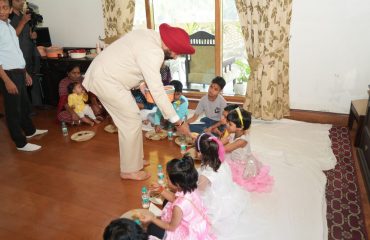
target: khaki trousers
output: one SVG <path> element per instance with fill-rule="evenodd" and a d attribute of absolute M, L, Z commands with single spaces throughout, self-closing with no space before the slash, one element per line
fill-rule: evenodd
<path fill-rule="evenodd" d="M 94 88 L 90 90 L 96 95 L 112 118 L 118 129 L 120 160 L 120 169 L 122 173 L 130 173 L 140 171 L 143 167 L 143 147 L 142 124 L 142 120 L 140 115 L 140 111 L 133 96 L 132 97 L 131 91 L 125 89 L 121 86 L 117 86 L 116 84 L 103 84 L 102 82 L 96 81 L 94 84 Z"/>

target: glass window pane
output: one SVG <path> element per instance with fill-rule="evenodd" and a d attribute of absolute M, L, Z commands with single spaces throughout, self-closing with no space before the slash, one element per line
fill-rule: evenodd
<path fill-rule="evenodd" d="M 146 29 L 147 27 L 146 19 L 145 0 L 136 0 L 135 3 L 135 12 L 133 29 Z"/>
<path fill-rule="evenodd" d="M 214 37 L 215 29 L 215 0 L 172 0 L 168 1 L 158 0 L 154 0 L 153 2 L 155 30 L 156 28 L 158 30 L 160 23 L 167 23 L 171 25 L 183 28 L 191 35 L 203 31 L 207 33 L 200 35 L 199 38 L 207 37 L 205 38 Z M 185 89 L 188 85 L 189 88 L 202 91 L 206 91 L 206 84 L 209 84 L 215 75 L 215 50 L 214 40 L 200 43 L 200 41 L 194 39 L 193 41 L 199 44 L 193 44 L 196 49 L 196 53 L 187 59 L 184 57 L 179 57 L 178 59 L 165 63 L 170 66 L 172 79 L 180 80 L 183 84 Z"/>
<path fill-rule="evenodd" d="M 244 68 L 248 68 L 247 62 L 247 58 L 244 41 L 242 33 L 238 15 L 235 3 L 235 0 L 223 0 L 223 65 L 224 67 L 223 72 L 223 76 L 226 80 L 227 84 L 224 90 L 224 94 L 234 94 L 234 83 L 241 81 L 235 80 L 233 79 L 240 79 L 245 72 L 249 71 Z"/>

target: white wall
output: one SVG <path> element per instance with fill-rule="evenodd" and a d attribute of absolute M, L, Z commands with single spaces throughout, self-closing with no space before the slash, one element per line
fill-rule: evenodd
<path fill-rule="evenodd" d="M 290 52 L 290 97 L 292 109 L 300 109 L 341 113 L 348 113 L 351 99 L 368 98 L 367 91 L 370 80 L 370 0 L 293 0 Z"/>
<path fill-rule="evenodd" d="M 370 81 L 370 0 L 294 0 L 293 5 L 291 29 L 290 58 L 290 91 L 291 109 L 298 109 L 340 113 L 349 113 L 350 99 L 367 98 L 367 87 Z M 94 47 L 99 35 L 104 36 L 101 0 L 28 0 L 38 5 L 40 13 L 44 16 L 44 25 L 50 28 L 53 43 L 68 47 Z"/>
<path fill-rule="evenodd" d="M 99 36 L 104 37 L 104 30 L 103 19 L 102 4 L 101 0 L 30 0 L 28 1 L 35 4 L 39 7 L 39 12 L 44 18 L 42 26 L 49 27 L 51 38 L 53 45 L 57 45 L 65 47 L 95 47 Z"/>

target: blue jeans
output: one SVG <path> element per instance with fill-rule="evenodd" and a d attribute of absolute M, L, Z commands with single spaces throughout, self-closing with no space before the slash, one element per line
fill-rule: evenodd
<path fill-rule="evenodd" d="M 203 118 L 199 120 L 203 123 L 199 124 L 190 124 L 189 127 L 191 132 L 203 133 L 201 132 L 205 131 L 203 130 L 213 125 L 219 121 L 216 121 L 207 117 L 203 117 Z"/>

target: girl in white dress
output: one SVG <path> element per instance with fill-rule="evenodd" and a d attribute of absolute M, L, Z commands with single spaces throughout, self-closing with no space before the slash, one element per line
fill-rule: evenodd
<path fill-rule="evenodd" d="M 232 174 L 229 165 L 223 162 L 224 158 L 224 149 L 222 143 L 215 137 L 207 133 L 203 133 L 196 139 L 196 150 L 200 153 L 200 157 L 202 160 L 199 172 L 198 190 L 200 190 L 202 199 L 207 209 L 207 213 L 211 221 L 212 229 L 218 240 L 219 239 L 245 239 L 246 231 L 245 225 L 240 222 L 247 213 L 246 212 L 249 205 L 249 194 L 232 181 Z"/>
<path fill-rule="evenodd" d="M 227 154 L 226 159 L 227 162 L 230 166 L 234 182 L 241 186 L 248 191 L 265 192 L 270 192 L 273 184 L 273 178 L 269 175 L 270 169 L 268 166 L 262 165 L 252 152 L 251 148 L 249 130 L 251 123 L 251 114 L 243 109 L 237 108 L 234 110 L 230 111 L 227 117 L 227 130 L 230 135 L 222 139 L 222 142 L 225 146 L 225 150 Z"/>

